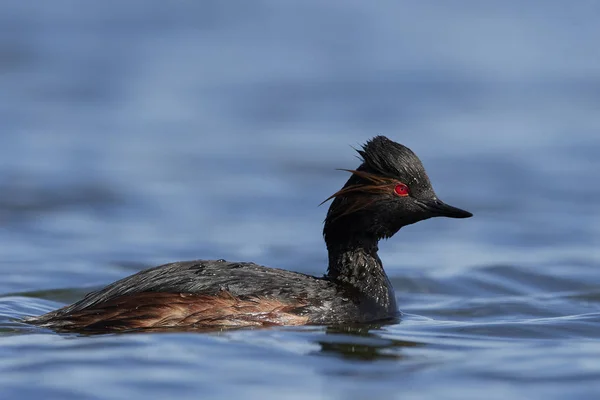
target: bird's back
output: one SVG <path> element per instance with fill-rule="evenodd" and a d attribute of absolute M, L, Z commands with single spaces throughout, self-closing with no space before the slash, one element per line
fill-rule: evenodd
<path fill-rule="evenodd" d="M 229 262 L 222 260 L 198 260 L 168 264 L 142 271 L 118 281 L 100 290 L 91 293 L 76 303 L 28 321 L 39 325 L 68 330 L 122 330 L 142 328 L 182 326 L 240 326 L 273 324 L 282 325 L 296 325 L 312 323 L 314 319 L 326 318 L 327 312 L 344 300 L 335 285 L 326 279 L 284 270 L 264 267 L 253 263 Z"/>

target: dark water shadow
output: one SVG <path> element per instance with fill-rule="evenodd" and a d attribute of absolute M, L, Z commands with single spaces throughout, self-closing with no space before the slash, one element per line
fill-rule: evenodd
<path fill-rule="evenodd" d="M 392 339 L 384 336 L 385 332 L 384 327 L 389 324 L 362 324 L 342 326 L 330 326 L 325 328 L 325 337 L 316 342 L 322 347 L 317 353 L 322 355 L 339 357 L 347 360 L 362 361 L 395 360 L 411 358 L 401 351 L 408 348 L 413 348 L 425 346 L 427 344 L 414 341 L 397 339 Z"/>

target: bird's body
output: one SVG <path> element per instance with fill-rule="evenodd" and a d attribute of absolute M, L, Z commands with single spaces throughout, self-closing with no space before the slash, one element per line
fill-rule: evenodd
<path fill-rule="evenodd" d="M 337 285 L 326 277 L 320 278 L 285 270 L 261 266 L 253 263 L 229 262 L 222 260 L 198 260 L 168 264 L 145 270 L 125 278 L 87 296 L 74 304 L 44 315 L 37 319 L 37 324 L 66 330 L 80 324 L 86 331 L 123 330 L 146 328 L 158 328 L 172 326 L 192 328 L 249 326 L 359 323 L 377 321 L 394 318 L 398 314 L 392 291 L 387 296 L 390 301 L 388 307 L 381 309 L 348 286 Z"/>
<path fill-rule="evenodd" d="M 28 322 L 58 330 L 89 332 L 108 332 L 138 329 L 190 329 L 249 326 L 363 323 L 394 319 L 398 313 L 393 289 L 377 253 L 379 240 L 393 236 L 401 227 L 433 216 L 470 217 L 470 213 L 447 205 L 438 200 L 419 160 L 409 149 L 380 135 L 368 142 L 360 153 L 364 161 L 342 189 L 335 194 L 325 222 L 324 235 L 329 254 L 328 271 L 322 278 L 245 262 L 228 262 L 224 260 L 202 260 L 172 263 L 142 271 L 118 281 L 71 305 L 38 317 L 29 318 Z"/>

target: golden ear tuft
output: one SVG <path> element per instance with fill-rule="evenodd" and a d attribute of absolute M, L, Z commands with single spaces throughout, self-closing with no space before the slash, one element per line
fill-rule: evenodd
<path fill-rule="evenodd" d="M 363 171 L 342 169 L 365 180 L 367 182 L 347 186 L 341 189 L 324 200 L 320 205 L 332 199 L 340 197 L 351 197 L 350 203 L 346 204 L 342 213 L 336 216 L 335 219 L 358 211 L 366 208 L 377 200 L 370 195 L 375 195 L 392 194 L 398 182 L 394 179 Z M 363 194 L 363 196 L 350 196 L 355 194 Z"/>

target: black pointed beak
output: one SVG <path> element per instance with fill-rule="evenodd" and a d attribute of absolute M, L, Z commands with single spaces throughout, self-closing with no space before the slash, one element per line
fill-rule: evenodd
<path fill-rule="evenodd" d="M 432 216 L 436 216 L 455 218 L 468 218 L 473 216 L 473 214 L 467 211 L 449 205 L 436 198 L 429 200 L 423 200 L 419 201 L 420 205 L 433 214 Z"/>

